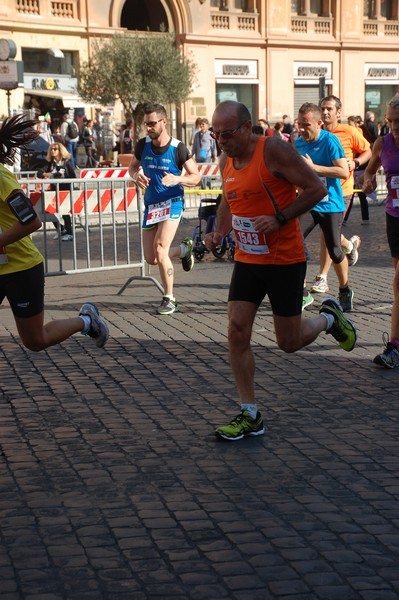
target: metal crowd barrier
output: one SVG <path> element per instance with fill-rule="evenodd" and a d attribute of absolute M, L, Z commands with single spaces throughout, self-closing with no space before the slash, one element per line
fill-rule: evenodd
<path fill-rule="evenodd" d="M 116 179 L 93 178 L 85 179 L 46 179 L 20 178 L 19 182 L 23 189 L 30 197 L 43 223 L 42 228 L 33 234 L 35 243 L 43 255 L 46 276 L 118 269 L 138 269 L 140 275 L 131 277 L 119 293 L 132 281 L 136 279 L 150 280 L 163 292 L 162 286 L 157 279 L 150 275 L 148 266 L 144 259 L 141 224 L 143 212 L 141 189 L 136 187 L 128 176 Z M 199 190 L 186 189 L 186 199 L 187 213 L 194 212 L 198 214 L 201 197 L 215 197 L 221 190 Z M 73 237 L 71 241 L 62 239 L 59 233 L 59 224 L 63 222 L 63 215 L 70 215 L 72 224 Z"/>
<path fill-rule="evenodd" d="M 33 234 L 35 242 L 44 256 L 46 276 L 126 268 L 139 270 L 138 278 L 149 279 L 162 291 L 162 285 L 149 274 L 149 267 L 144 260 L 141 225 L 143 211 L 140 191 L 127 175 L 106 178 L 99 176 L 108 169 L 103 170 L 99 173 L 76 179 L 35 179 L 30 176 L 22 176 L 19 180 L 22 187 L 30 196 L 37 211 L 43 222 L 43 227 Z M 222 189 L 210 186 L 214 189 L 185 189 L 186 206 L 184 216 L 197 217 L 201 199 L 215 199 Z M 63 214 L 70 214 L 72 222 L 73 236 L 72 241 L 65 241 L 60 237 L 54 239 L 58 232 L 53 225 L 62 222 Z M 385 178 L 381 170 L 377 177 L 377 188 L 376 203 L 383 203 L 386 195 Z M 64 185 L 70 188 L 65 190 Z"/>

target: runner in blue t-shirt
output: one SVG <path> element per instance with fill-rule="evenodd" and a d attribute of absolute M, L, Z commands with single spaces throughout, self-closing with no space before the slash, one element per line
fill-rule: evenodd
<path fill-rule="evenodd" d="M 316 104 L 306 103 L 299 108 L 298 121 L 300 137 L 295 141 L 296 148 L 306 161 L 322 179 L 329 193 L 310 212 L 314 222 L 304 233 L 305 239 L 317 224 L 321 227 L 329 255 L 332 260 L 339 284 L 339 300 L 344 311 L 349 313 L 353 308 L 353 291 L 348 284 L 348 263 L 347 258 L 341 247 L 341 230 L 345 208 L 340 179 L 347 179 L 349 175 L 349 169 L 342 146 L 338 138 L 329 132 L 322 129 L 321 109 Z M 305 286 L 303 300 L 303 308 L 311 304 L 314 300 Z"/>
<path fill-rule="evenodd" d="M 145 189 L 144 198 L 145 208 L 142 229 L 144 256 L 147 264 L 158 265 L 164 290 L 164 295 L 157 313 L 163 315 L 171 314 L 179 310 L 173 293 L 174 273 L 171 258 L 181 257 L 183 269 L 188 272 L 192 269 L 194 262 L 192 251 L 193 243 L 191 238 L 185 238 L 179 246 L 171 247 L 184 209 L 184 185 L 194 187 L 200 183 L 201 177 L 196 164 L 186 146 L 180 141 L 170 136 L 166 130 L 167 118 L 165 108 L 159 104 L 146 105 L 144 112 L 144 124 L 147 128 L 147 136 L 137 142 L 128 172 L 137 185 Z"/>

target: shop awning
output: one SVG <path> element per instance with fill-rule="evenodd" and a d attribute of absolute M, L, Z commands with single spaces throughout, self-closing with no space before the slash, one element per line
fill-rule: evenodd
<path fill-rule="evenodd" d="M 72 93 L 60 90 L 25 89 L 25 94 L 33 96 L 37 96 L 45 98 L 50 98 L 62 100 L 65 106 L 74 106 L 78 105 L 85 106 L 89 105 L 76 93 Z"/>

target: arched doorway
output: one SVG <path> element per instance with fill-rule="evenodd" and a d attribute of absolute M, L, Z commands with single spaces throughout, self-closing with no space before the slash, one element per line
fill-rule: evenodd
<path fill-rule="evenodd" d="M 121 13 L 120 22 L 120 26 L 128 30 L 149 31 L 154 32 L 167 31 L 171 31 L 170 15 L 168 15 L 161 0 L 126 0 Z"/>

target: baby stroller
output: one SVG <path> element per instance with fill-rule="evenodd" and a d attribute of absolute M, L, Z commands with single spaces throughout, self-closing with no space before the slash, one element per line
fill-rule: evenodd
<path fill-rule="evenodd" d="M 193 234 L 193 252 L 197 260 L 202 260 L 206 252 L 209 252 L 206 247 L 203 237 L 215 229 L 217 209 L 222 199 L 221 193 L 215 198 L 201 198 L 198 214 L 199 222 L 195 228 Z M 230 231 L 223 239 L 221 244 L 211 252 L 217 258 L 222 258 L 227 252 L 229 260 L 234 261 L 235 242 L 232 235 Z M 203 225 L 202 221 L 206 221 L 205 232 L 203 229 Z"/>

